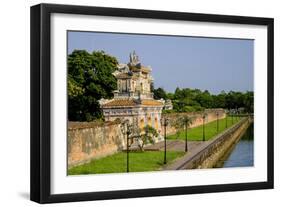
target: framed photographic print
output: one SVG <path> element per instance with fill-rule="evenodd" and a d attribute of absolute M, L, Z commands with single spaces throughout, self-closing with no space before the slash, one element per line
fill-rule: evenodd
<path fill-rule="evenodd" d="M 31 200 L 42 203 L 94 200 L 201 193 L 273 188 L 273 19 L 269 18 L 187 13 L 158 11 L 46 4 L 31 6 Z"/>

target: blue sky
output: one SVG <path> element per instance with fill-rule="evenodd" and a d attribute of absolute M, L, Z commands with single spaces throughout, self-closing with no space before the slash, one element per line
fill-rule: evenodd
<path fill-rule="evenodd" d="M 253 54 L 254 40 L 212 38 L 148 35 L 125 34 L 115 33 L 79 32 L 71 32 L 68 32 L 68 53 L 70 53 L 75 49 L 83 49 L 89 52 L 98 50 L 102 50 L 111 55 L 116 57 L 120 63 L 128 63 L 129 59 L 129 53 L 135 50 L 143 65 L 151 65 L 155 88 L 162 87 L 167 91 L 172 92 L 178 87 L 183 88 L 197 88 L 203 90 L 208 90 L 212 93 L 217 94 L 223 90 L 227 92 L 231 90 L 244 92 L 253 90 L 253 65 L 254 59 Z"/>

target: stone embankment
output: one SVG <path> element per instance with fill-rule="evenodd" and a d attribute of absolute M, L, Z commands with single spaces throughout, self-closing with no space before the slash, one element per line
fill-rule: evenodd
<path fill-rule="evenodd" d="M 222 156 L 223 157 L 226 154 L 230 148 L 238 142 L 249 126 L 253 120 L 251 117 L 245 117 L 235 125 L 218 135 L 211 140 L 203 143 L 191 152 L 187 154 L 180 159 L 170 165 L 163 168 L 166 170 L 171 170 L 190 169 L 207 168 L 211 168 L 215 166 Z"/>

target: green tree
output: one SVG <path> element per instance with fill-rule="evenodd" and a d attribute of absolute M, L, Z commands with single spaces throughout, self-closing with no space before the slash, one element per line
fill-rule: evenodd
<path fill-rule="evenodd" d="M 172 93 L 167 93 L 166 95 L 167 99 L 173 100 L 174 98 L 174 94 Z"/>
<path fill-rule="evenodd" d="M 179 100 L 183 98 L 182 95 L 182 90 L 178 87 L 177 87 L 174 94 L 174 98 L 175 100 Z"/>
<path fill-rule="evenodd" d="M 143 129 L 144 133 L 140 133 L 140 135 L 137 139 L 138 141 L 138 145 L 141 151 L 144 151 L 144 145 L 151 143 L 154 143 L 154 138 L 158 136 L 158 133 L 156 129 L 149 125 L 146 125 Z"/>
<path fill-rule="evenodd" d="M 162 99 L 166 100 L 167 98 L 167 96 L 165 90 L 163 88 L 159 87 L 159 88 L 153 90 L 154 99 L 157 99 L 158 100 L 162 98 Z"/>
<path fill-rule="evenodd" d="M 245 108 L 245 111 L 249 113 L 253 113 L 254 111 L 254 96 L 253 92 L 251 92 L 247 91 L 244 95 L 243 103 Z"/>
<path fill-rule="evenodd" d="M 227 94 L 224 90 L 219 94 L 215 95 L 206 90 L 202 92 L 200 89 L 195 89 L 185 88 L 181 89 L 177 87 L 174 94 L 169 93 L 169 97 L 172 97 L 173 107 L 173 111 L 178 112 L 183 112 L 200 111 L 206 108 L 217 108 L 236 109 L 243 108 L 245 112 L 252 113 L 254 108 L 254 93 L 249 91 L 244 93 L 240 92 L 231 91 Z"/>
<path fill-rule="evenodd" d="M 68 56 L 68 119 L 71 121 L 93 121 L 91 120 L 102 118 L 102 112 L 98 101 L 102 98 L 109 98 L 113 97 L 112 91 L 116 89 L 117 87 L 116 79 L 112 74 L 117 68 L 118 63 L 115 57 L 110 56 L 106 54 L 102 51 L 94 51 L 93 53 L 89 53 L 84 50 L 75 50 L 70 54 Z"/>
<path fill-rule="evenodd" d="M 210 91 L 205 90 L 204 92 L 197 95 L 196 97 L 196 101 L 199 103 L 200 103 L 201 106 L 205 108 L 213 108 L 213 98 L 209 92 Z"/>
<path fill-rule="evenodd" d="M 223 90 L 220 94 L 216 95 L 212 95 L 213 101 L 213 107 L 216 108 L 226 108 L 226 102 L 225 104 L 226 100 L 226 94 Z"/>
<path fill-rule="evenodd" d="M 75 98 L 76 97 L 83 95 L 84 91 L 85 91 L 80 84 L 79 84 L 74 80 L 73 79 L 70 75 L 68 78 L 68 96 L 71 97 Z"/>
<path fill-rule="evenodd" d="M 230 91 L 229 94 L 228 92 L 225 98 L 225 107 L 228 109 L 234 109 L 236 104 L 235 105 L 234 99 L 235 101 L 235 93 L 234 91 Z"/>

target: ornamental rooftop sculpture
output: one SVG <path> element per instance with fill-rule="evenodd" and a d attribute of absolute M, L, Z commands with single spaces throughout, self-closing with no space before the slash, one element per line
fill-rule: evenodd
<path fill-rule="evenodd" d="M 130 61 L 128 64 L 119 64 L 117 70 L 113 74 L 117 80 L 117 90 L 114 91 L 114 98 L 109 100 L 104 99 L 100 100 L 100 104 L 106 121 L 113 121 L 117 118 L 122 119 L 126 119 L 133 123 L 133 120 L 137 120 L 135 124 L 137 124 L 141 129 L 147 125 L 152 126 L 160 132 L 161 130 L 161 124 L 160 122 L 162 110 L 164 106 L 164 100 L 155 100 L 152 93 L 151 88 L 153 81 L 151 74 L 152 69 L 150 67 L 146 67 L 142 65 L 135 51 L 129 55 Z"/>

